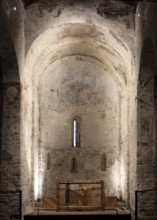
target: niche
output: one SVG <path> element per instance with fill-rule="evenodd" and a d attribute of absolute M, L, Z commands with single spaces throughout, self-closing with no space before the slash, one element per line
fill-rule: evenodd
<path fill-rule="evenodd" d="M 101 159 L 101 169 L 102 171 L 106 171 L 106 154 L 102 154 Z"/>
<path fill-rule="evenodd" d="M 74 156 L 71 160 L 71 172 L 77 173 L 75 172 L 79 171 L 77 169 L 77 162 Z"/>

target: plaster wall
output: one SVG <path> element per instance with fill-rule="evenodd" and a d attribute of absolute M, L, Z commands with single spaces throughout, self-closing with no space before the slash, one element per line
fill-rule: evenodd
<path fill-rule="evenodd" d="M 119 185 L 115 179 L 118 172 L 119 164 L 118 159 L 119 153 L 118 129 L 119 123 L 118 119 L 119 111 L 119 97 L 116 84 L 109 73 L 93 62 L 93 60 L 84 56 L 72 56 L 70 57 L 63 58 L 55 62 L 50 66 L 39 77 L 38 96 L 39 104 L 39 154 L 43 156 L 39 160 L 40 167 L 44 175 L 43 177 L 43 193 L 47 194 L 51 193 L 51 190 L 56 188 L 56 181 L 64 179 L 103 179 L 105 182 L 105 190 L 108 195 L 119 195 L 118 189 Z M 80 121 L 80 147 L 77 149 L 72 148 L 72 119 L 77 116 Z M 106 171 L 101 171 L 101 155 L 105 153 L 107 157 Z M 71 172 L 71 161 L 74 156 L 77 162 L 77 172 L 75 173 Z M 47 168 L 46 163 L 48 154 L 51 156 L 49 169 Z"/>

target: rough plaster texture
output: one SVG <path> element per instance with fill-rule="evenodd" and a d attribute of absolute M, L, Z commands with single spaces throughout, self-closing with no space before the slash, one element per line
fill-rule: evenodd
<path fill-rule="evenodd" d="M 82 179 L 101 179 L 106 180 L 106 194 L 118 196 L 118 186 L 117 182 L 112 182 L 118 172 L 118 150 L 119 152 L 118 131 L 119 100 L 117 88 L 115 83 L 108 72 L 104 70 L 94 63 L 90 59 L 83 56 L 72 56 L 61 59 L 58 63 L 57 61 L 44 72 L 39 78 L 38 94 L 39 104 L 39 149 L 40 147 L 39 154 L 43 156 L 39 162 L 41 169 L 46 168 L 46 157 L 47 153 L 50 153 L 52 163 L 49 171 L 44 171 L 45 184 L 43 183 L 43 188 L 44 194 L 50 194 L 50 188 L 55 189 L 57 180 L 66 178 L 71 179 L 79 178 Z M 80 149 L 72 149 L 72 119 L 77 115 L 80 119 Z M 105 173 L 101 171 L 101 154 L 106 152 L 107 158 L 107 170 Z M 78 169 L 78 174 L 71 174 L 71 160 L 74 156 L 77 161 Z"/>
<path fill-rule="evenodd" d="M 26 103 L 26 96 L 23 105 L 30 109 L 23 116 L 25 121 L 29 116 L 29 112 L 33 111 L 33 141 L 32 149 L 34 160 L 34 174 L 35 182 L 39 182 L 35 190 L 35 198 L 40 197 L 49 193 L 54 193 L 57 179 L 74 178 L 83 178 L 88 175 L 89 178 L 101 178 L 105 180 L 106 184 L 106 194 L 111 195 L 115 195 L 128 201 L 128 175 L 129 163 L 128 126 L 122 122 L 128 119 L 128 88 L 130 81 L 134 79 L 132 63 L 133 61 L 130 50 L 125 42 L 126 38 L 130 39 L 127 43 L 132 46 L 131 26 L 128 30 L 126 37 L 120 29 L 126 27 L 119 16 L 119 26 L 115 23 L 108 20 L 104 23 L 104 17 L 99 15 L 93 6 L 85 11 L 76 5 L 71 9 L 65 6 L 62 15 L 58 16 L 54 19 L 53 14 L 45 10 L 39 11 L 37 6 L 32 6 L 27 12 L 29 16 L 26 19 L 26 52 L 28 50 L 24 76 L 25 90 L 30 104 L 29 92 L 31 95 L 31 90 L 27 86 L 29 82 L 29 77 L 33 79 L 33 102 L 32 107 Z M 79 116 L 81 123 L 81 148 L 74 153 L 71 148 L 71 121 L 74 116 Z M 25 125 L 24 132 L 26 141 L 32 144 L 32 140 L 30 132 L 32 125 Z M 74 155 L 77 159 L 78 173 L 71 173 L 71 160 Z M 107 167 L 106 171 L 101 171 L 101 156 L 104 152 L 107 156 Z M 46 171 L 47 166 L 47 154 L 51 159 L 50 169 Z M 93 156 L 93 165 L 90 163 L 91 155 L 95 154 L 95 160 Z M 131 14 L 128 18 L 132 25 Z M 32 10 L 39 14 L 32 14 Z M 86 161 L 83 159 L 86 155 Z M 123 114 L 119 113 L 123 110 Z M 42 22 L 36 22 L 42 20 Z"/>
<path fill-rule="evenodd" d="M 155 177 L 155 143 L 154 130 L 153 93 L 154 80 L 149 67 L 141 67 L 140 74 L 140 82 L 138 87 L 138 75 L 140 63 L 143 38 L 151 32 L 152 42 L 156 46 L 155 35 L 148 27 L 154 18 L 149 15 L 149 4 L 139 3 L 135 13 L 133 7 L 121 2 L 108 1 L 108 4 L 101 1 L 78 1 L 74 4 L 70 1 L 50 1 L 40 1 L 24 9 L 22 2 L 18 0 L 16 13 L 12 11 L 7 20 L 15 48 L 18 60 L 18 68 L 16 59 L 10 59 L 11 53 L 6 45 L 6 37 L 8 33 L 0 26 L 1 36 L 0 52 L 2 59 L 2 69 L 6 85 L 4 86 L 3 141 L 1 149 L 4 163 L 3 172 L 6 179 L 5 186 L 16 188 L 21 185 L 23 192 L 23 210 L 25 214 L 32 211 L 35 199 L 40 196 L 55 194 L 55 183 L 57 179 L 74 178 L 100 178 L 105 180 L 105 195 L 112 195 L 124 200 L 128 208 L 134 211 L 134 192 L 137 187 L 154 187 Z M 81 147 L 77 149 L 71 149 L 71 121 L 74 116 L 80 116 L 80 139 Z M 106 153 L 106 170 L 101 170 L 101 156 Z M 77 172 L 71 172 L 71 162 L 74 157 L 77 163 Z M 156 198 L 148 194 L 144 200 L 150 201 L 148 206 L 151 207 Z M 140 97 L 152 106 L 147 107 L 136 99 L 141 89 Z M 153 209 L 142 211 L 141 215 L 154 215 Z M 21 107 L 21 128 L 19 133 L 19 102 Z M 8 204 L 9 197 L 4 198 L 3 204 Z M 147 76 L 152 76 L 147 84 Z M 10 181 L 8 177 L 13 177 L 14 181 Z M 14 64 L 9 66 L 8 60 Z M 21 163 L 21 174 L 19 167 Z M 147 50 L 143 52 L 149 54 Z M 19 68 L 20 80 L 18 74 Z M 21 103 L 19 98 L 21 95 Z M 140 143 L 148 143 L 143 145 Z"/>

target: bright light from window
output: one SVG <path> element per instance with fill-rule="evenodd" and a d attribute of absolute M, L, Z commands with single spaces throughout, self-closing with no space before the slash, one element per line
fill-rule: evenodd
<path fill-rule="evenodd" d="M 77 122 L 75 118 L 73 121 L 73 147 L 76 147 L 77 145 Z"/>
<path fill-rule="evenodd" d="M 79 128 L 80 122 L 78 117 L 75 117 L 72 121 L 72 146 L 73 148 L 80 147 L 80 129 Z"/>

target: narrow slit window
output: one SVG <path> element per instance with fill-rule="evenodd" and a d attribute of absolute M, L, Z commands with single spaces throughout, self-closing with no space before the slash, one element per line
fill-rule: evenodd
<path fill-rule="evenodd" d="M 75 118 L 73 121 L 73 147 L 76 147 L 77 145 L 77 121 Z"/>
<path fill-rule="evenodd" d="M 79 142 L 79 122 L 78 118 L 74 118 L 76 119 L 73 119 L 72 126 L 72 147 L 79 147 L 80 143 Z"/>

